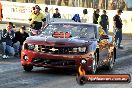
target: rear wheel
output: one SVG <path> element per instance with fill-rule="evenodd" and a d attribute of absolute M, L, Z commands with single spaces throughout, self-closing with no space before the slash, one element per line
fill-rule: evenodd
<path fill-rule="evenodd" d="M 87 81 L 87 78 L 83 76 L 78 76 L 76 79 L 78 84 L 80 85 L 84 85 Z"/>
<path fill-rule="evenodd" d="M 114 48 L 114 62 L 116 58 L 116 48 Z"/>
<path fill-rule="evenodd" d="M 32 71 L 33 67 L 34 66 L 23 66 L 23 69 L 27 72 L 28 72 Z"/>
<path fill-rule="evenodd" d="M 115 52 L 112 52 L 112 55 L 110 59 L 106 68 L 109 70 L 113 70 L 114 65 L 115 61 Z"/>

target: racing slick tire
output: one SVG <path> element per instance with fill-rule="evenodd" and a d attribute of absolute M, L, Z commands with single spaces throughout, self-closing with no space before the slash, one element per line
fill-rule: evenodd
<path fill-rule="evenodd" d="M 116 59 L 115 54 L 116 53 L 115 49 L 113 53 L 112 51 L 112 57 L 110 58 L 110 62 L 109 60 L 107 67 L 106 65 L 106 69 L 111 70 L 113 70 L 114 65 L 115 61 L 115 57 Z"/>
<path fill-rule="evenodd" d="M 33 66 L 23 66 L 24 71 L 29 72 L 31 72 L 33 68 Z"/>
<path fill-rule="evenodd" d="M 114 48 L 114 63 L 116 58 L 117 58 L 116 55 L 116 48 Z"/>
<path fill-rule="evenodd" d="M 87 80 L 88 79 L 84 76 L 77 76 L 76 80 L 79 85 L 83 85 L 86 84 Z"/>
<path fill-rule="evenodd" d="M 97 50 L 94 54 L 94 57 L 91 69 L 90 73 L 93 74 L 95 74 L 97 70 L 97 60 L 98 54 Z"/>

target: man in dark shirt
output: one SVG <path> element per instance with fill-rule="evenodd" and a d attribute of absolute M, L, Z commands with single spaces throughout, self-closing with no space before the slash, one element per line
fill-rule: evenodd
<path fill-rule="evenodd" d="M 114 29 L 115 38 L 115 42 L 120 50 L 121 49 L 124 48 L 120 46 L 122 39 L 122 24 L 123 26 L 122 21 L 120 17 L 121 13 L 123 13 L 122 10 L 118 10 L 117 12 L 117 16 L 116 14 L 113 19 L 114 23 L 113 27 Z"/>
<path fill-rule="evenodd" d="M 8 22 L 6 28 L 7 29 L 3 29 L 1 34 L 1 38 L 3 50 L 2 53 L 3 51 L 3 57 L 4 59 L 9 57 L 7 56 L 9 55 L 13 55 L 14 57 L 15 51 L 14 53 L 14 48 L 12 46 L 13 41 L 12 41 L 15 36 L 15 32 L 13 30 L 13 23 L 12 22 Z"/>
<path fill-rule="evenodd" d="M 94 24 L 98 24 L 98 19 L 100 15 L 99 14 L 100 10 L 98 9 L 97 8 L 95 12 L 94 10 L 93 17 L 93 22 Z"/>
<path fill-rule="evenodd" d="M 56 13 L 53 14 L 53 18 L 61 18 L 61 14 L 59 12 L 58 8 L 54 9 L 56 10 Z"/>
<path fill-rule="evenodd" d="M 103 29 L 106 33 L 107 34 L 108 34 L 109 22 L 109 21 L 108 17 L 106 13 L 107 13 L 106 10 L 103 10 L 103 14 L 98 18 L 98 23 Z"/>
<path fill-rule="evenodd" d="M 27 39 L 25 38 L 29 37 L 28 33 L 25 32 L 26 28 L 25 26 L 21 26 L 20 30 L 15 33 L 15 38 L 13 40 L 14 44 L 13 45 L 15 49 L 16 55 L 15 53 L 16 57 L 19 53 L 20 54 L 22 48 L 23 42 Z"/>

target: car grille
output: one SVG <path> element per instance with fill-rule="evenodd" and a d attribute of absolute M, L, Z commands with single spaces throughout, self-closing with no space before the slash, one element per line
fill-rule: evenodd
<path fill-rule="evenodd" d="M 47 46 L 41 45 L 37 45 L 36 49 L 34 49 L 38 52 L 48 53 L 55 54 L 79 54 L 79 52 L 74 52 L 72 47 L 59 47 Z"/>
<path fill-rule="evenodd" d="M 32 62 L 34 63 L 32 64 L 42 64 L 46 65 L 59 66 L 75 66 L 75 60 L 64 60 L 60 59 L 62 60 L 58 59 L 48 59 L 38 58 L 34 58 Z"/>

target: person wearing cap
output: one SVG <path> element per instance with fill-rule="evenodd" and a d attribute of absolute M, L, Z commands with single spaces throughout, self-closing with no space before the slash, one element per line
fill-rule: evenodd
<path fill-rule="evenodd" d="M 100 15 L 99 14 L 100 10 L 98 9 L 96 9 L 93 14 L 93 22 L 94 24 L 98 24 L 98 19 Z"/>
<path fill-rule="evenodd" d="M 50 14 L 48 10 L 48 7 L 45 7 L 45 14 L 46 20 L 46 24 L 50 22 Z"/>
<path fill-rule="evenodd" d="M 113 26 L 115 38 L 115 42 L 118 48 L 120 49 L 124 48 L 119 45 L 121 45 L 122 37 L 122 25 L 123 25 L 121 17 L 120 18 L 121 13 L 123 13 L 121 9 L 120 8 L 117 12 L 117 13 L 113 18 L 114 23 Z"/>
<path fill-rule="evenodd" d="M 61 18 L 61 14 L 59 12 L 58 8 L 54 9 L 57 11 L 53 14 L 53 18 Z"/>
<path fill-rule="evenodd" d="M 37 5 L 36 4 L 34 13 L 31 14 L 29 18 L 30 27 L 36 30 L 37 30 L 41 29 L 42 25 L 43 24 L 41 23 L 46 21 L 45 15 L 41 12 L 40 13 L 41 8 Z"/>
<path fill-rule="evenodd" d="M 13 44 L 14 42 L 13 46 L 15 50 L 15 56 L 18 56 L 19 55 L 22 48 L 23 42 L 27 39 L 25 38 L 29 37 L 28 33 L 26 31 L 26 27 L 25 26 L 21 26 L 19 31 L 15 32 L 15 36 L 13 40 Z"/>
<path fill-rule="evenodd" d="M 14 57 L 15 52 L 13 47 L 12 46 L 14 36 L 15 38 L 15 33 L 13 29 L 13 23 L 12 22 L 8 22 L 5 30 L 4 28 L 1 33 L 1 38 L 3 50 L 2 48 L 3 56 L 3 58 L 8 58 L 9 55 L 13 55 Z"/>
<path fill-rule="evenodd" d="M 98 23 L 106 33 L 107 34 L 108 34 L 109 24 L 109 19 L 106 13 L 106 10 L 103 10 L 103 14 L 98 18 Z"/>

